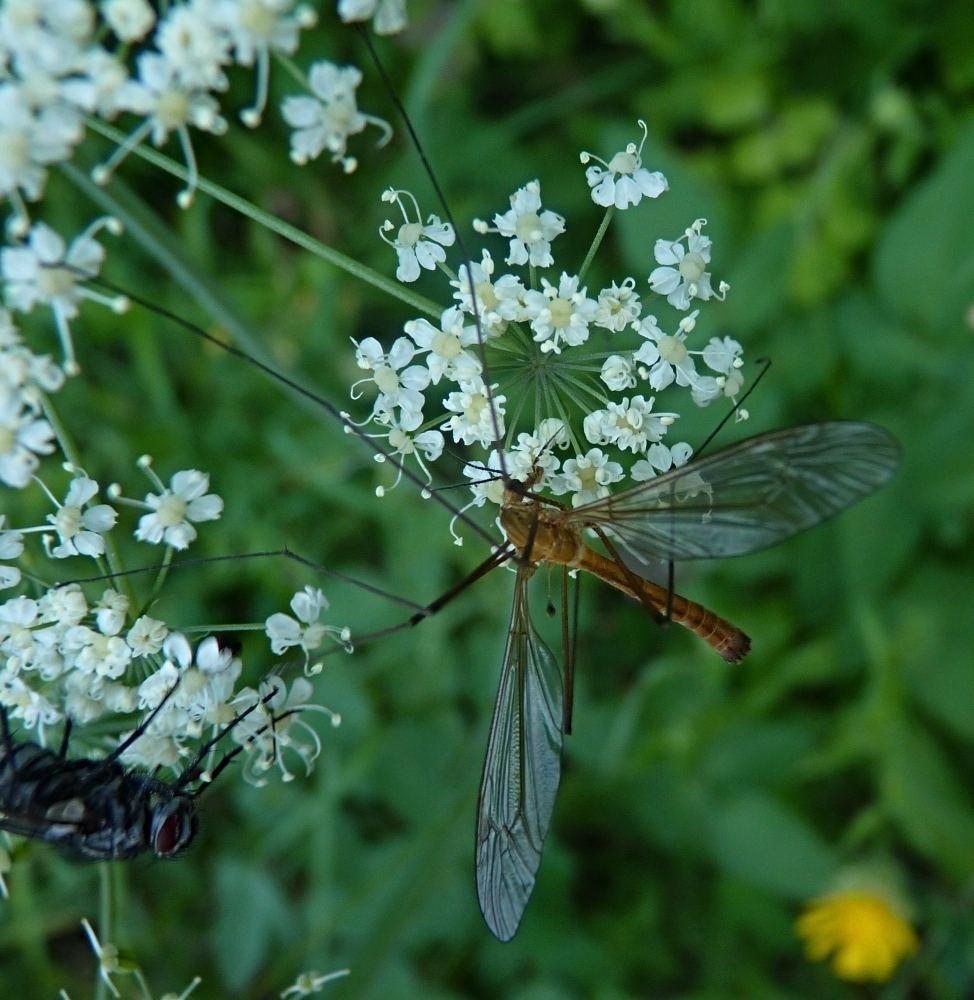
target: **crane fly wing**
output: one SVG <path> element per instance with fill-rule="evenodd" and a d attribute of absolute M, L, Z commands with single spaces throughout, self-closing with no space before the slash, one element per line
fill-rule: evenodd
<path fill-rule="evenodd" d="M 477 810 L 476 865 L 478 899 L 485 920 L 495 937 L 505 942 L 514 936 L 534 886 L 560 780 L 563 713 L 562 673 L 554 656 L 537 633 L 529 616 L 527 586 L 530 573 L 519 567 L 511 624 L 491 726 Z"/>
<path fill-rule="evenodd" d="M 890 479 L 899 462 L 899 446 L 891 434 L 877 426 L 866 422 L 838 421 L 808 425 L 759 435 L 653 479 L 567 513 L 568 521 L 578 527 L 597 525 L 607 530 L 640 559 L 686 560 L 738 556 L 764 549 L 822 522 L 874 492 Z"/>

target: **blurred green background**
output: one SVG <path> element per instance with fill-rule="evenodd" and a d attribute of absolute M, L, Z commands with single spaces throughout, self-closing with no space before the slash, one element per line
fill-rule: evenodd
<path fill-rule="evenodd" d="M 656 237 L 674 238 L 697 217 L 708 218 L 716 273 L 733 289 L 706 329 L 740 339 L 750 360 L 767 354 L 774 366 L 748 404 L 752 416 L 723 439 L 830 416 L 874 419 L 897 433 L 905 450 L 901 473 L 881 494 L 829 524 L 766 553 L 685 572 L 680 588 L 747 630 L 755 649 L 740 667 L 729 667 L 690 635 L 658 631 L 642 609 L 590 580 L 584 586 L 575 725 L 539 882 L 517 938 L 505 947 L 492 940 L 476 909 L 472 847 L 476 794 L 509 610 L 512 577 L 496 572 L 421 629 L 327 663 L 316 696 L 344 716 L 341 729 L 319 726 L 326 747 L 312 778 L 254 791 L 228 775 L 205 800 L 202 832 L 191 852 L 173 863 L 142 860 L 116 869 L 117 942 L 137 957 L 158 994 L 204 976 L 196 998 L 273 998 L 304 968 L 353 970 L 324 992 L 337 998 L 514 999 L 969 997 L 974 989 L 974 580 L 972 541 L 974 417 L 974 9 L 968 0 L 498 0 L 410 0 L 410 31 L 380 44 L 462 224 L 505 208 L 510 191 L 533 178 L 570 225 L 555 247 L 557 264 L 576 268 L 601 217 L 584 184 L 579 149 L 611 156 L 648 120 L 647 167 L 667 172 L 671 193 L 617 217 L 587 285 L 648 275 Z M 74 326 L 84 373 L 61 393 L 58 404 L 95 478 L 145 492 L 133 461 L 150 451 L 161 474 L 192 467 L 208 470 L 228 509 L 190 554 L 238 553 L 287 544 L 304 554 L 425 602 L 485 556 L 479 541 L 452 546 L 445 512 L 406 485 L 378 502 L 379 470 L 365 449 L 268 380 L 139 309 L 119 318 L 92 306 Z M 269 357 L 343 405 L 356 372 L 349 336 L 392 339 L 412 312 L 201 196 L 187 214 L 172 204 L 179 185 L 132 157 L 108 192 L 144 222 L 169 230 L 178 256 L 214 300 L 197 302 L 127 236 L 109 245 L 108 277 L 211 327 L 222 302 Z M 351 141 L 361 167 L 349 178 L 322 161 L 300 169 L 287 160 L 287 131 L 273 110 L 262 130 L 196 140 L 203 174 L 388 275 L 396 262 L 377 237 L 384 186 L 411 187 L 429 212 L 435 202 L 357 36 L 326 10 L 299 53 L 363 66 L 360 106 L 394 120 L 398 137 L 378 152 L 367 135 Z M 77 921 L 98 912 L 98 874 L 36 846 L 10 872 L 11 899 L 0 906 L 0 996 L 90 996 L 95 966 Z M 843 867 L 870 862 L 896 872 L 913 905 L 923 949 L 885 987 L 848 987 L 803 958 L 791 922 Z M 287 564 L 266 562 L 179 571 L 168 583 L 164 617 L 172 624 L 258 620 L 285 607 L 295 588 L 317 580 Z M 362 633 L 398 619 L 395 608 L 324 581 L 338 621 Z M 64 176 L 53 177 L 43 216 L 67 234 L 101 210 Z M 16 523 L 35 523 L 47 510 L 34 496 L 16 496 L 7 509 Z M 263 643 L 245 647 L 252 681 L 272 665 Z M 717 416 L 714 407 L 680 429 L 697 444 Z M 226 107 L 247 104 L 253 80 L 238 71 Z M 91 135 L 74 162 L 87 168 L 109 148 Z M 443 302 L 441 283 L 415 286 Z"/>

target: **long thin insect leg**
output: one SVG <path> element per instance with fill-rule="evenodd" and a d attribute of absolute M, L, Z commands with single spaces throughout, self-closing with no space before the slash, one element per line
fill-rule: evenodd
<path fill-rule="evenodd" d="M 181 679 L 181 675 L 166 693 L 159 704 L 141 724 L 134 730 L 132 734 L 101 761 L 102 766 L 108 765 L 116 760 L 143 735 L 148 727 L 162 711 L 179 686 Z"/>
<path fill-rule="evenodd" d="M 576 668 L 578 646 L 579 628 L 580 592 L 581 584 L 581 573 L 576 573 L 575 580 L 573 607 L 572 636 L 571 650 L 572 704 L 573 702 L 573 685 Z M 570 727 L 571 719 L 570 714 L 568 721 Z"/>
<path fill-rule="evenodd" d="M 393 626 L 355 638 L 353 643 L 356 648 L 416 625 L 437 612 L 475 582 L 512 557 L 515 553 L 508 545 L 493 553 L 465 578 L 439 598 L 409 618 Z M 339 646 L 320 654 L 322 658 L 341 651 Z"/>
<path fill-rule="evenodd" d="M 274 696 L 277 690 L 271 692 L 237 715 L 216 735 L 200 747 L 191 762 L 186 766 L 173 784 L 173 788 L 177 790 L 193 778 L 193 773 L 210 750 L 244 719 L 262 705 L 266 705 Z"/>
<path fill-rule="evenodd" d="M 570 641 L 568 598 L 569 582 L 569 568 L 566 563 L 562 568 L 562 632 L 564 692 L 563 697 L 563 732 L 566 736 L 571 734 L 574 678 L 573 669 L 573 654 Z"/>
<path fill-rule="evenodd" d="M 453 217 L 452 212 L 423 146 L 419 139 L 412 122 L 375 48 L 365 23 L 359 22 L 358 27 L 382 81 L 393 103 L 403 120 L 410 137 L 447 219 L 454 231 L 457 246 L 463 259 L 463 268 L 460 279 L 467 278 L 474 321 L 477 332 L 478 353 L 483 370 L 485 391 L 492 422 L 495 443 L 494 448 L 498 456 L 501 471 L 506 483 L 510 481 L 506 465 L 500 422 L 495 405 L 486 358 L 485 341 L 476 290 L 474 284 L 471 261 L 461 233 Z"/>
<path fill-rule="evenodd" d="M 644 605 L 658 625 L 665 628 L 670 622 L 668 616 L 661 613 L 645 595 L 637 577 L 619 555 L 617 550 L 603 530 L 596 524 L 593 528 L 600 539 L 606 547 L 611 557 L 623 573 L 640 602 Z"/>
<path fill-rule="evenodd" d="M 665 616 L 667 622 L 672 622 L 672 611 L 674 592 L 675 564 L 672 559 L 668 561 L 668 574 L 667 597 Z"/>
<path fill-rule="evenodd" d="M 66 718 L 61 744 L 59 751 L 59 755 L 61 759 L 65 759 L 67 754 L 69 739 L 73 724 L 73 722 L 70 718 Z"/>
<path fill-rule="evenodd" d="M 741 399 L 735 403 L 731 409 L 722 419 L 696 452 L 694 457 L 699 458 L 702 453 L 709 445 L 723 428 L 734 414 L 738 412 L 744 403 L 770 368 L 771 358 L 758 358 L 754 363 L 764 366 Z"/>

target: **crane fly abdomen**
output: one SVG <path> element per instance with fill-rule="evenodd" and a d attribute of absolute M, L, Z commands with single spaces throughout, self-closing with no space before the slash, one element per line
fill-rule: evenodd
<path fill-rule="evenodd" d="M 32 742 L 13 740 L 0 745 L 0 829 L 51 844 L 61 852 L 82 860 L 120 860 L 132 858 L 151 850 L 159 858 L 170 858 L 187 847 L 197 831 L 196 807 L 190 795 L 174 792 L 168 784 L 127 770 L 114 760 L 67 759 Z"/>

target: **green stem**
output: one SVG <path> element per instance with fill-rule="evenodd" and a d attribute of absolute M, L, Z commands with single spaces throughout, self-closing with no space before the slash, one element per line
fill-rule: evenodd
<path fill-rule="evenodd" d="M 272 50 L 272 56 L 277 63 L 288 72 L 291 77 L 308 93 L 313 93 L 304 72 L 299 68 L 295 62 L 282 52 L 276 48 Z"/>
<path fill-rule="evenodd" d="M 48 397 L 42 394 L 41 400 L 44 413 L 54 432 L 60 447 L 67 461 L 77 468 L 83 468 L 78 450 L 56 412 L 55 408 Z M 118 551 L 111 535 L 102 535 L 106 549 L 105 553 L 111 573 L 120 574 L 125 570 Z M 120 576 L 118 583 L 131 601 L 131 592 L 127 578 Z"/>
<path fill-rule="evenodd" d="M 607 209 L 599 228 L 595 236 L 578 274 L 579 284 L 583 280 L 604 237 L 615 211 L 615 205 L 610 205 Z"/>
<path fill-rule="evenodd" d="M 100 862 L 98 867 L 99 875 L 99 912 L 98 933 L 100 942 L 103 948 L 112 942 L 112 897 L 111 870 L 109 862 Z M 95 1000 L 106 1000 L 108 989 L 99 969 L 96 979 Z"/>
<path fill-rule="evenodd" d="M 172 561 L 174 550 L 171 546 L 166 545 L 161 565 L 156 579 L 145 606 L 147 608 L 149 607 L 160 591 L 166 579 L 170 565 Z"/>
<path fill-rule="evenodd" d="M 430 300 L 405 288 L 396 282 L 361 264 L 300 230 L 257 207 L 245 199 L 202 177 L 198 181 L 199 189 L 213 198 L 337 267 L 427 315 L 437 318 L 442 314 L 442 308 Z M 168 157 L 141 144 L 131 152 L 184 182 L 188 181 L 188 173 L 184 167 Z M 93 116 L 85 115 L 85 122 L 91 129 L 117 144 L 123 143 L 127 137 L 123 132 Z"/>

